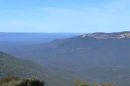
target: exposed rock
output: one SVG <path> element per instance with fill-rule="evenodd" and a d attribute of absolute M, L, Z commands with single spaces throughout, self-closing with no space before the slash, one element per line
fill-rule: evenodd
<path fill-rule="evenodd" d="M 130 32 L 126 32 L 114 33 L 105 33 L 97 32 L 99 33 L 86 34 L 80 36 L 83 38 L 87 38 L 87 37 L 91 38 L 100 39 L 123 39 L 130 38 Z"/>

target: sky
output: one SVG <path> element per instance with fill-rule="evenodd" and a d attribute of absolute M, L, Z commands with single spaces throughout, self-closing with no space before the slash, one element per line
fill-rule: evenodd
<path fill-rule="evenodd" d="M 59 32 L 72 33 L 84 33 L 103 32 L 115 32 L 126 31 L 130 31 L 130 0 L 0 0 L 0 32 L 38 32 L 55 33 Z"/>

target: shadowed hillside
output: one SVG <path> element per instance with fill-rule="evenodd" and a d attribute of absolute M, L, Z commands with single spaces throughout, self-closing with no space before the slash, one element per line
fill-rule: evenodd
<path fill-rule="evenodd" d="M 42 80 L 46 80 L 45 81 L 48 86 L 62 86 L 60 85 L 64 86 L 69 85 L 74 83 L 75 79 L 76 79 L 79 77 L 75 74 L 70 72 L 64 71 L 65 72 L 58 70 L 59 69 L 53 71 L 53 68 L 52 70 L 44 68 L 41 66 L 36 64 L 29 61 L 27 61 L 15 58 L 15 57 L 5 53 L 1 52 L 0 53 L 0 78 L 11 76 L 19 77 L 24 78 L 28 78 L 32 77 L 37 78 Z"/>

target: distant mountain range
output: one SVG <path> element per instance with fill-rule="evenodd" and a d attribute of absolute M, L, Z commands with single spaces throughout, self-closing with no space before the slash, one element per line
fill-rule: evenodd
<path fill-rule="evenodd" d="M 0 51 L 7 51 L 5 50 L 9 51 L 13 51 L 9 49 L 12 49 L 17 47 L 21 47 L 29 45 L 44 43 L 46 43 L 56 39 L 61 39 L 68 38 L 74 36 L 80 35 L 82 33 L 17 33 L 13 32 L 15 33 L 11 32 L 13 33 L 4 32 L 0 32 Z"/>
<path fill-rule="evenodd" d="M 18 57 L 19 57 L 37 62 L 44 66 L 57 68 L 61 68 L 66 70 L 73 71 L 80 74 L 86 78 L 86 80 L 89 80 L 93 82 L 105 82 L 118 83 L 119 86 L 130 86 L 130 66 L 129 68 L 130 62 L 130 31 L 125 31 L 127 32 L 106 33 L 101 33 L 101 32 L 75 36 L 68 38 L 60 39 L 56 39 L 50 42 L 46 43 L 32 44 L 28 46 L 17 47 L 6 51 Z"/>
<path fill-rule="evenodd" d="M 55 39 L 60 39 L 67 38 L 81 34 L 82 33 L 14 33 L 2 32 L 4 33 L 0 32 L 0 42 L 14 42 L 26 44 L 33 44 L 38 43 L 49 42 Z"/>

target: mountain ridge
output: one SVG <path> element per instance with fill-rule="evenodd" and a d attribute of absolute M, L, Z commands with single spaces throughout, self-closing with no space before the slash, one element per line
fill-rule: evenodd
<path fill-rule="evenodd" d="M 130 31 L 123 31 L 125 32 L 120 32 L 106 33 L 100 32 L 92 33 L 81 35 L 82 38 L 87 38 L 88 37 L 98 39 L 119 39 L 130 38 Z"/>
<path fill-rule="evenodd" d="M 130 76 L 129 78 L 130 70 L 129 66 L 130 64 L 130 45 L 129 47 L 130 43 L 129 32 L 120 32 L 118 33 L 96 33 L 96 36 L 94 33 L 94 37 L 90 37 L 88 36 L 82 37 L 81 35 L 77 36 L 69 37 L 71 38 L 60 39 L 54 40 L 48 43 L 42 43 L 34 45 L 23 47 L 11 50 L 10 54 L 11 53 L 14 54 L 16 56 L 21 56 L 21 58 L 32 60 L 39 63 L 44 66 L 44 65 L 48 66 L 48 65 L 55 68 L 62 68 L 66 70 L 70 70 L 80 74 L 84 76 L 88 80 L 98 82 L 105 82 L 107 81 L 112 82 L 114 81 L 120 85 L 118 86 L 130 86 Z M 104 38 L 94 38 L 97 36 L 101 37 L 103 36 L 104 37 L 104 34 L 110 36 L 110 37 L 104 39 Z M 120 35 L 122 35 L 126 34 L 128 33 L 129 34 L 124 37 L 119 39 Z"/>

